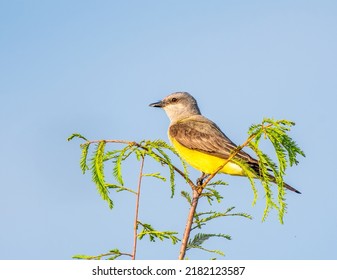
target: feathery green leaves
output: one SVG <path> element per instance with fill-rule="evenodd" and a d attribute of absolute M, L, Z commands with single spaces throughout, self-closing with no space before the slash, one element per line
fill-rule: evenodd
<path fill-rule="evenodd" d="M 235 207 L 231 207 L 226 210 L 227 211 L 221 212 L 211 211 L 205 212 L 195 213 L 193 224 L 195 224 L 196 225 L 192 227 L 192 230 L 197 229 L 197 228 L 200 229 L 208 222 L 214 219 L 222 217 L 236 216 L 240 216 L 245 218 L 252 219 L 251 215 L 248 215 L 250 214 L 239 212 L 241 213 L 232 213 L 232 210 L 236 208 Z"/>
<path fill-rule="evenodd" d="M 107 183 L 106 186 L 106 187 L 110 189 L 114 189 L 117 192 L 127 191 L 134 194 L 137 194 L 137 192 L 132 189 L 128 188 L 127 188 L 124 186 L 119 186 L 121 185 Z"/>
<path fill-rule="evenodd" d="M 224 185 L 222 181 L 215 181 L 217 182 L 213 182 L 212 187 L 205 187 L 203 193 L 200 195 L 207 198 L 209 204 L 212 205 L 212 203 L 215 199 L 219 204 L 221 202 L 223 198 L 220 194 L 214 187 L 215 186 L 220 185 L 218 184 Z M 210 183 L 209 185 L 211 185 Z"/>
<path fill-rule="evenodd" d="M 80 164 L 81 169 L 83 174 L 85 174 L 86 171 L 90 169 L 89 168 L 87 164 L 87 162 L 88 150 L 90 145 L 87 141 L 86 143 L 80 145 L 81 149 L 82 149 L 81 153 Z"/>
<path fill-rule="evenodd" d="M 151 177 L 159 179 L 165 182 L 166 182 L 166 178 L 162 176 L 161 176 L 159 172 L 155 173 L 143 173 L 142 176 L 145 177 Z"/>
<path fill-rule="evenodd" d="M 122 161 L 123 161 L 130 155 L 125 153 L 130 149 L 130 146 L 126 146 L 126 147 L 119 151 L 119 153 L 116 153 L 115 158 L 115 160 L 113 170 L 113 174 L 117 182 L 123 186 L 124 184 L 122 173 Z"/>
<path fill-rule="evenodd" d="M 192 203 L 192 199 L 191 195 L 187 192 L 185 191 L 181 191 L 181 196 L 184 197 L 189 204 L 190 206 Z"/>
<path fill-rule="evenodd" d="M 163 151 L 163 149 L 157 146 L 156 149 L 165 160 L 168 167 L 169 167 L 170 177 L 171 196 L 172 197 L 174 196 L 175 190 L 175 171 L 172 163 L 170 158 L 167 154 L 167 153 Z"/>
<path fill-rule="evenodd" d="M 80 145 L 82 151 L 81 152 L 80 165 L 83 175 L 88 169 L 89 171 L 89 167 L 87 165 L 87 159 L 88 151 L 90 144 L 86 138 L 82 135 L 78 133 L 75 133 L 68 137 L 67 141 L 70 141 L 74 139 L 74 138 L 78 138 L 86 141 L 85 143 L 81 144 Z"/>
<path fill-rule="evenodd" d="M 286 211 L 285 192 L 284 187 L 283 176 L 285 175 L 285 171 L 288 165 L 298 164 L 298 155 L 305 156 L 304 152 L 299 147 L 291 138 L 287 133 L 289 132 L 294 123 L 286 120 L 279 120 L 277 121 L 266 117 L 261 124 L 251 126 L 248 132 L 251 135 L 255 135 L 255 138 L 247 145 L 253 150 L 257 156 L 259 161 L 259 175 L 265 192 L 266 204 L 262 220 L 265 220 L 270 210 L 274 208 L 274 209 L 278 210 L 279 218 L 280 222 L 283 223 L 283 218 Z M 268 139 L 274 148 L 278 163 L 278 165 L 267 155 L 261 151 L 259 144 L 264 135 L 264 139 Z M 272 182 L 276 183 L 278 188 L 278 193 L 277 202 L 274 200 L 271 185 Z M 272 175 L 270 174 L 269 170 L 271 169 Z"/>
<path fill-rule="evenodd" d="M 127 256 L 131 257 L 131 255 L 126 253 L 122 253 L 119 249 L 113 249 L 106 253 L 100 254 L 95 256 L 89 255 L 77 254 L 79 255 L 75 255 L 71 258 L 77 259 L 88 260 L 101 260 L 104 258 L 106 258 L 106 260 L 114 260 L 124 255 Z"/>
<path fill-rule="evenodd" d="M 142 223 L 138 221 L 138 225 L 142 226 L 142 228 L 141 232 L 138 233 L 138 238 L 141 240 L 144 236 L 148 236 L 150 241 L 153 242 L 155 242 L 157 238 L 158 239 L 162 241 L 165 239 L 170 239 L 173 245 L 177 243 L 180 239 L 177 237 L 175 236 L 179 233 L 178 232 L 166 231 L 159 231 L 154 229 L 150 224 Z"/>
<path fill-rule="evenodd" d="M 224 254 L 222 251 L 218 250 L 214 250 L 206 249 L 206 248 L 202 246 L 204 242 L 213 237 L 217 237 L 222 238 L 229 240 L 231 240 L 231 236 L 230 235 L 220 234 L 212 234 L 198 233 L 188 242 L 186 251 L 187 250 L 194 249 L 199 249 L 212 253 L 220 254 L 218 255 L 224 256 Z"/>
<path fill-rule="evenodd" d="M 91 162 L 92 179 L 93 181 L 96 185 L 97 189 L 103 200 L 107 201 L 110 209 L 114 208 L 113 207 L 113 203 L 109 196 L 109 192 L 105 181 L 104 168 L 103 162 L 104 152 L 105 147 L 106 143 L 105 141 L 102 141 L 97 144 L 96 145 L 96 150 L 94 150 Z"/>
<path fill-rule="evenodd" d="M 234 162 L 240 166 L 244 171 L 250 183 L 253 193 L 253 201 L 252 203 L 253 207 L 256 203 L 258 198 L 258 193 L 257 188 L 256 188 L 254 179 L 257 177 L 256 171 L 253 170 L 248 164 L 241 160 L 238 160 L 234 159 L 233 162 Z"/>
<path fill-rule="evenodd" d="M 74 133 L 66 139 L 68 140 L 66 141 L 71 141 L 72 139 L 77 138 L 84 139 L 82 140 L 88 141 L 85 137 L 78 133 Z"/>
<path fill-rule="evenodd" d="M 173 197 L 175 189 L 175 172 L 176 168 L 173 164 L 167 152 L 168 151 L 176 153 L 172 146 L 161 140 L 157 140 L 153 141 L 145 140 L 139 143 L 133 142 L 109 140 L 100 140 L 90 141 L 82 135 L 74 132 L 68 139 L 68 141 L 77 138 L 87 141 L 80 145 L 81 149 L 80 167 L 83 173 L 89 170 L 91 171 L 92 179 L 96 186 L 99 193 L 103 199 L 107 201 L 110 208 L 113 208 L 113 203 L 109 196 L 109 189 L 115 189 L 117 192 L 126 191 L 137 193 L 129 188 L 124 187 L 124 182 L 122 168 L 122 164 L 130 155 L 135 154 L 137 161 L 141 160 L 142 157 L 149 156 L 161 164 L 168 166 L 171 191 L 171 197 Z M 109 183 L 105 181 L 104 164 L 110 161 L 113 165 L 112 174 L 117 183 Z M 141 177 L 151 177 L 165 181 L 167 179 L 158 172 L 154 172 L 152 173 L 143 173 Z M 124 148 L 106 151 L 105 148 L 108 143 L 114 143 L 125 144 Z M 89 165 L 88 164 L 88 153 L 91 146 L 95 146 Z M 185 178 L 188 178 L 186 163 L 181 160 L 184 170 Z"/>

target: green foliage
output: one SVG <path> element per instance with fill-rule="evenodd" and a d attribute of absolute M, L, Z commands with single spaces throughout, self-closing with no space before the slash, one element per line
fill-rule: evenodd
<path fill-rule="evenodd" d="M 204 242 L 211 238 L 212 237 L 218 237 L 223 238 L 229 240 L 231 240 L 231 236 L 223 234 L 209 234 L 199 233 L 195 235 L 194 238 L 189 241 L 187 246 L 187 250 L 194 249 L 199 249 L 212 253 L 220 254 L 218 255 L 224 256 L 224 254 L 222 251 L 218 250 L 213 250 L 207 249 L 202 246 Z"/>
<path fill-rule="evenodd" d="M 92 180 L 95 184 L 100 195 L 108 204 L 111 209 L 113 206 L 113 202 L 109 195 L 109 189 L 113 189 L 118 192 L 123 191 L 127 191 L 137 194 L 134 190 L 125 187 L 122 170 L 122 163 L 133 154 L 135 155 L 138 161 L 143 157 L 148 156 L 163 165 L 169 166 L 169 175 L 171 190 L 171 197 L 173 197 L 175 188 L 175 173 L 176 167 L 173 165 L 169 155 L 165 150 L 167 150 L 176 154 L 175 150 L 165 142 L 161 140 L 149 141 L 143 141 L 139 143 L 133 142 L 119 141 L 125 144 L 125 148 L 107 151 L 105 150 L 107 143 L 120 143 L 117 141 L 102 140 L 88 141 L 83 135 L 76 133 L 68 137 L 68 141 L 77 138 L 87 141 L 80 145 L 81 149 L 80 167 L 83 173 L 90 170 L 92 175 Z M 113 166 L 112 174 L 117 183 L 106 182 L 104 171 L 104 164 L 109 161 L 112 162 Z M 150 177 L 166 181 L 166 178 L 158 172 L 142 174 L 143 177 Z M 88 151 L 93 144 L 95 146 L 92 157 L 90 159 L 90 164 L 88 164 Z M 181 160 L 184 170 L 185 175 L 187 178 L 187 170 L 186 163 Z"/>
<path fill-rule="evenodd" d="M 255 185 L 255 180 L 254 180 L 257 176 L 256 172 L 246 163 L 242 161 L 237 160 L 233 160 L 233 161 L 245 170 L 245 174 L 246 174 L 249 181 L 250 182 L 253 193 L 253 199 L 252 204 L 253 206 L 256 204 L 258 197 L 258 191 Z"/>
<path fill-rule="evenodd" d="M 260 178 L 265 194 L 266 204 L 262 219 L 264 221 L 267 217 L 271 209 L 277 209 L 280 222 L 283 223 L 283 219 L 286 212 L 286 208 L 284 184 L 283 178 L 287 167 L 298 163 L 298 155 L 305 156 L 304 152 L 299 147 L 290 137 L 287 133 L 289 132 L 294 123 L 286 120 L 276 120 L 265 118 L 261 124 L 251 126 L 248 133 L 255 137 L 247 144 L 255 153 L 260 163 L 258 176 L 255 171 L 255 176 Z M 261 139 L 268 139 L 274 148 L 278 164 L 275 163 L 267 154 L 263 153 L 260 147 Z M 277 201 L 273 196 L 271 185 L 274 181 L 278 188 L 278 192 Z M 253 184 L 252 176 L 249 176 L 254 192 L 254 200 L 253 204 L 255 204 L 257 196 L 257 192 Z M 248 167 L 244 166 L 248 175 L 252 174 Z M 272 176 L 270 173 L 271 170 Z"/>
<path fill-rule="evenodd" d="M 125 255 L 128 256 L 132 256 L 129 254 L 123 253 L 118 249 L 113 249 L 108 252 L 109 253 L 100 254 L 96 256 L 88 255 L 84 255 L 80 254 L 76 255 L 73 256 L 74 259 L 91 260 L 101 260 L 104 258 L 108 260 L 114 260 L 121 256 Z"/>
<path fill-rule="evenodd" d="M 139 202 L 139 193 L 137 187 L 126 187 L 123 176 L 123 165 L 128 158 L 133 155 L 135 159 L 141 162 L 141 168 L 138 188 L 143 177 L 150 177 L 164 182 L 168 180 L 172 198 L 175 193 L 176 174 L 181 175 L 191 187 L 194 195 L 197 190 L 199 195 L 196 199 L 206 199 L 210 206 L 214 203 L 221 203 L 224 197 L 218 189 L 228 185 L 221 180 L 210 182 L 200 190 L 200 186 L 194 185 L 188 175 L 186 163 L 181 159 L 172 146 L 161 140 L 135 142 L 118 140 L 98 140 L 90 141 L 80 134 L 74 133 L 69 137 L 68 141 L 76 138 L 84 141 L 80 146 L 81 150 L 80 167 L 83 173 L 90 172 L 93 181 L 101 198 L 108 203 L 109 209 L 114 207 L 110 191 L 121 192 L 125 191 L 136 195 Z M 231 159 L 243 168 L 251 184 L 254 195 L 253 206 L 258 198 L 258 193 L 254 179 L 260 178 L 265 194 L 265 207 L 262 219 L 264 221 L 272 209 L 277 209 L 281 224 L 286 211 L 285 193 L 283 178 L 288 167 L 298 163 L 298 155 L 305 156 L 303 152 L 293 140 L 287 134 L 295 123 L 285 120 L 264 119 L 261 124 L 251 126 L 249 130 L 249 137 L 242 147 L 238 147 L 236 151 L 246 146 L 250 147 L 255 153 L 260 163 L 259 170 L 254 170 L 247 163 Z M 233 212 L 235 207 L 231 207 L 221 212 L 213 211 L 193 212 L 193 220 L 190 219 L 192 225 L 190 229 L 194 236 L 188 241 L 186 250 L 199 249 L 209 252 L 224 255 L 223 251 L 206 249 L 204 243 L 211 238 L 215 237 L 230 240 L 230 235 L 198 232 L 209 223 L 224 217 L 237 216 L 252 219 L 249 214 L 240 212 Z M 147 236 L 151 242 L 169 240 L 174 244 L 180 241 L 176 232 L 155 230 L 150 224 L 142 223 L 135 218 L 137 229 L 134 236 L 140 240 Z M 142 168 L 145 158 L 150 158 L 168 168 L 168 179 L 159 172 L 144 173 Z M 122 253 L 116 248 L 98 256 L 76 255 L 72 258 L 81 259 L 108 259 L 112 260 L 124 255 L 134 258 L 136 254 Z M 268 140 L 275 149 L 276 164 L 271 157 L 263 152 L 260 147 L 262 140 Z M 187 202 L 191 208 L 196 200 L 195 196 L 186 191 L 181 191 L 181 195 Z M 174 165 L 171 159 L 171 154 L 178 155 L 183 168 L 182 171 Z M 108 183 L 105 166 L 108 162 L 112 164 L 111 176 L 114 180 Z M 108 144 L 119 144 L 119 149 L 108 150 Z M 272 182 L 277 184 L 277 199 L 273 192 Z M 92 151 L 91 158 L 87 155 Z"/>
<path fill-rule="evenodd" d="M 212 203 L 214 200 L 215 199 L 219 204 L 223 198 L 220 194 L 214 187 L 214 186 L 221 185 L 226 185 L 221 181 L 217 181 L 208 185 L 213 187 L 205 187 L 203 192 L 202 195 L 202 196 L 207 198 L 209 204 L 212 205 Z"/>
<path fill-rule="evenodd" d="M 159 172 L 156 173 L 142 174 L 143 177 L 151 177 L 159 179 L 165 182 L 166 182 L 166 178 L 162 176 L 161 176 Z"/>
<path fill-rule="evenodd" d="M 71 141 L 72 139 L 77 138 L 87 141 L 86 143 L 80 145 L 82 151 L 80 161 L 80 166 L 83 173 L 84 174 L 89 168 L 87 165 L 87 158 L 89 145 L 88 141 L 85 137 L 78 133 L 75 133 L 68 137 L 67 141 Z"/>
<path fill-rule="evenodd" d="M 162 241 L 165 239 L 169 239 L 171 240 L 173 245 L 177 243 L 177 242 L 181 240 L 175 236 L 176 234 L 177 236 L 178 232 L 166 231 L 160 231 L 156 230 L 149 224 L 142 223 L 138 221 L 138 225 L 142 226 L 142 228 L 141 232 L 138 233 L 138 238 L 141 240 L 144 236 L 148 236 L 150 241 L 153 242 L 155 242 L 157 238 L 158 239 Z"/>
<path fill-rule="evenodd" d="M 93 155 L 91 159 L 91 168 L 90 168 L 92 172 L 92 180 L 96 185 L 97 189 L 103 200 L 107 201 L 110 209 L 113 208 L 113 203 L 109 196 L 109 192 L 105 181 L 104 170 L 103 159 L 104 155 L 104 151 L 106 143 L 105 141 L 102 141 L 97 144 L 96 143 L 96 148 L 93 153 Z"/>
<path fill-rule="evenodd" d="M 86 142 L 86 143 L 80 145 L 81 149 L 82 149 L 80 161 L 80 166 L 83 174 L 85 174 L 86 171 L 90 169 L 89 168 L 87 164 L 87 159 L 89 146 L 90 144 Z"/>
<path fill-rule="evenodd" d="M 201 229 L 202 226 L 206 225 L 206 223 L 212 220 L 220 217 L 239 216 L 250 219 L 252 219 L 252 218 L 249 214 L 245 213 L 232 213 L 232 210 L 236 209 L 235 208 L 235 207 L 231 207 L 226 210 L 227 211 L 221 212 L 212 211 L 196 213 L 195 214 L 193 223 L 196 225 L 191 229 L 193 230 L 197 228 Z"/>
<path fill-rule="evenodd" d="M 265 118 L 261 124 L 257 125 L 253 125 L 248 129 L 248 134 L 252 135 L 256 135 L 254 140 L 250 143 L 259 143 L 262 134 L 266 140 L 268 138 L 274 147 L 278 159 L 279 165 L 279 171 L 283 176 L 284 172 L 288 165 L 292 166 L 299 163 L 298 158 L 297 160 L 298 155 L 305 157 L 304 153 L 299 147 L 295 141 L 287 134 L 296 123 L 286 120 L 274 120 L 269 118 Z"/>
<path fill-rule="evenodd" d="M 106 187 L 109 188 L 116 190 L 116 192 L 128 191 L 129 192 L 137 195 L 137 192 L 132 189 L 124 187 L 125 186 L 122 186 L 114 184 L 106 184 Z"/>
<path fill-rule="evenodd" d="M 190 206 L 192 203 L 192 199 L 191 195 L 187 192 L 185 191 L 181 191 L 181 196 L 185 198 L 189 204 Z"/>
<path fill-rule="evenodd" d="M 174 196 L 175 188 L 175 170 L 169 155 L 163 150 L 166 149 L 176 154 L 176 152 L 173 148 L 173 147 L 169 145 L 165 142 L 161 140 L 155 140 L 153 141 L 147 141 L 145 142 L 145 146 L 147 149 L 149 156 L 150 156 L 157 161 L 162 164 L 166 164 L 168 166 L 170 174 L 170 178 L 171 196 L 172 197 Z M 182 163 L 184 164 L 183 160 Z"/>
<path fill-rule="evenodd" d="M 73 134 L 67 138 L 67 141 L 74 140 L 72 139 L 77 138 L 84 139 L 82 140 L 88 141 L 85 137 L 78 133 L 75 133 Z"/>
<path fill-rule="evenodd" d="M 130 151 L 130 146 L 126 146 L 125 148 L 119 151 L 119 153 L 116 153 L 115 157 L 113 159 L 114 164 L 113 171 L 113 175 L 118 183 L 123 186 L 124 184 L 123 178 L 122 175 L 122 161 L 125 161 L 130 154 L 131 153 L 126 153 Z"/>
<path fill-rule="evenodd" d="M 224 186 L 228 186 L 228 183 L 221 180 L 216 180 L 218 181 L 210 182 L 209 181 L 208 186 L 220 186 L 220 185 Z"/>

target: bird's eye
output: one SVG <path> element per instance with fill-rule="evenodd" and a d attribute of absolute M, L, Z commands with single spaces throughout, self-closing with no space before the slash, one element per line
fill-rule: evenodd
<path fill-rule="evenodd" d="M 174 103 L 177 102 L 177 98 L 172 98 L 171 101 L 172 102 Z"/>

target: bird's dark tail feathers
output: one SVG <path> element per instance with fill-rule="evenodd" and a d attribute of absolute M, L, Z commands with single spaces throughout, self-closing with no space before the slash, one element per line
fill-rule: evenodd
<path fill-rule="evenodd" d="M 291 186 L 284 182 L 284 187 L 291 191 L 292 191 L 296 193 L 301 194 L 301 192 Z M 271 175 L 269 175 L 270 178 L 272 182 L 276 183 L 275 177 L 274 177 Z"/>
<path fill-rule="evenodd" d="M 259 174 L 260 176 L 260 170 L 258 162 L 254 160 L 255 161 L 249 164 L 252 169 L 256 172 L 256 174 Z M 283 182 L 285 188 L 296 193 L 301 194 L 301 192 L 284 182 L 284 184 Z M 275 177 L 269 174 L 269 176 L 270 180 L 274 183 L 276 183 L 276 181 Z M 256 176 L 259 177 L 258 175 Z"/>

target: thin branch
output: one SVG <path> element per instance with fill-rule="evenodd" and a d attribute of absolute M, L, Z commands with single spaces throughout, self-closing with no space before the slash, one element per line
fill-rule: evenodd
<path fill-rule="evenodd" d="M 89 144 L 102 142 L 109 143 L 114 143 L 127 144 L 131 146 L 132 145 L 137 144 L 137 143 L 133 141 L 121 140 L 89 140 L 91 141 L 87 141 L 86 143 L 90 143 Z M 138 144 L 139 146 L 141 145 L 139 144 Z"/>
<path fill-rule="evenodd" d="M 99 259 L 103 257 L 111 256 L 115 256 L 117 255 L 121 256 L 123 255 L 127 256 L 132 257 L 132 254 L 120 252 L 116 253 L 117 252 L 108 252 L 110 253 L 106 253 L 95 256 L 91 256 L 84 259 L 90 260 Z"/>
<path fill-rule="evenodd" d="M 198 203 L 200 196 L 201 192 L 200 194 L 196 189 L 193 189 L 193 197 L 191 205 L 189 212 L 185 229 L 181 245 L 180 249 L 180 253 L 178 258 L 179 260 L 183 260 L 185 256 L 188 242 L 189 240 L 191 229 L 193 223 L 194 217 Z"/>
<path fill-rule="evenodd" d="M 139 176 L 138 181 L 138 185 L 137 189 L 135 213 L 134 224 L 134 236 L 133 247 L 132 260 L 135 260 L 136 256 L 137 242 L 137 236 L 138 222 L 139 206 L 140 196 L 142 177 L 143 173 L 144 161 L 145 157 L 143 154 L 141 161 Z"/>
<path fill-rule="evenodd" d="M 125 186 L 120 186 L 113 184 L 106 184 L 106 186 L 107 188 L 118 189 L 117 191 L 127 191 L 129 192 L 137 195 L 137 192 L 129 188 L 123 187 Z"/>

